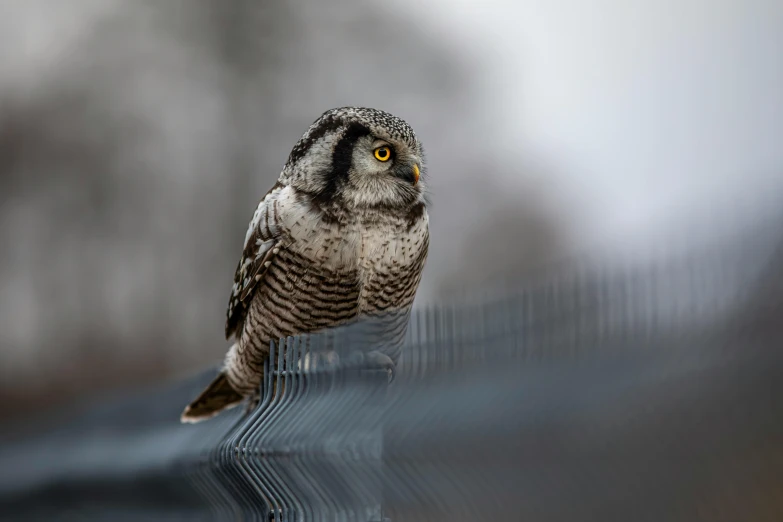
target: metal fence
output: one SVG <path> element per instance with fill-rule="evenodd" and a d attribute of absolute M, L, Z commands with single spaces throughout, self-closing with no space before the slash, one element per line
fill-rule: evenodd
<path fill-rule="evenodd" d="M 390 385 L 385 374 L 346 364 L 300 370 L 300 360 L 327 345 L 344 355 L 366 340 L 361 323 L 309 340 L 285 339 L 283 355 L 276 345 L 267 364 L 261 405 L 247 415 L 239 407 L 198 425 L 180 425 L 177 418 L 183 405 L 209 381 L 215 372 L 66 413 L 4 441 L 0 449 L 0 520 L 125 520 L 430 521 L 783 520 L 783 249 L 781 221 L 774 220 L 730 241 L 683 256 L 666 256 L 630 270 L 572 267 L 499 296 L 483 296 L 461 303 L 414 312 L 394 381 Z"/>

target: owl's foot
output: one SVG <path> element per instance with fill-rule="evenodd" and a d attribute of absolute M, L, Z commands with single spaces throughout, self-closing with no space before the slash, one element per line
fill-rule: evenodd
<path fill-rule="evenodd" d="M 336 367 L 339 363 L 339 357 L 335 350 L 328 350 L 330 351 L 316 352 L 307 352 L 298 362 L 298 371 L 311 372 L 320 369 L 326 369 Z"/>
<path fill-rule="evenodd" d="M 258 406 L 260 402 L 261 397 L 260 390 L 256 390 L 256 392 L 252 395 L 247 398 L 245 408 L 245 415 L 251 414 Z"/>
<path fill-rule="evenodd" d="M 366 370 L 385 370 L 388 375 L 388 382 L 391 383 L 395 377 L 396 366 L 393 360 L 388 356 L 378 351 L 371 351 L 369 352 L 357 352 L 353 354 L 350 359 L 350 362 Z"/>
<path fill-rule="evenodd" d="M 333 350 L 315 353 L 308 353 L 298 362 L 298 368 L 300 371 L 311 372 L 315 370 L 334 368 L 344 364 L 350 367 L 359 368 L 365 370 L 383 370 L 387 372 L 389 383 L 394 380 L 396 368 L 395 364 L 390 357 L 378 351 L 362 352 L 358 351 L 351 354 L 346 360 L 342 361 L 337 352 Z"/>

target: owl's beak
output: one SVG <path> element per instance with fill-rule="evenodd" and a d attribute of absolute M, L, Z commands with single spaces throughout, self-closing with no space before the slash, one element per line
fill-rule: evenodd
<path fill-rule="evenodd" d="M 412 169 L 413 171 L 413 183 L 415 186 L 418 182 L 420 175 L 420 171 L 418 165 L 414 164 Z"/>

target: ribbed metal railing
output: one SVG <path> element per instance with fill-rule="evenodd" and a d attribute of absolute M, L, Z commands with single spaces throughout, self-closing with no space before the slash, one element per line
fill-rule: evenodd
<path fill-rule="evenodd" d="M 390 384 L 386 374 L 346 362 L 355 347 L 369 342 L 362 324 L 308 339 L 286 339 L 272 346 L 259 406 L 249 414 L 238 408 L 198 425 L 180 425 L 177 417 L 183 405 L 215 372 L 72 412 L 27 436 L 5 440 L 0 450 L 0 520 L 83 520 L 470 521 L 483 520 L 783 520 L 783 271 L 783 256 L 775 222 L 753 233 L 693 255 L 657 259 L 633 270 L 574 268 L 489 298 L 485 295 L 462 303 L 419 310 L 412 317 L 401 361 Z M 327 349 L 335 350 L 343 363 L 302 368 L 302 359 Z"/>

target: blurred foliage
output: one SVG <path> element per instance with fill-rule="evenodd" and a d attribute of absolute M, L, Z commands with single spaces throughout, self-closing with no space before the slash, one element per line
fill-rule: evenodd
<path fill-rule="evenodd" d="M 475 128 L 490 128 L 491 118 L 476 102 L 475 87 L 466 66 L 403 9 L 350 0 L 333 2 L 233 1 L 210 0 L 74 2 L 65 7 L 52 0 L 4 4 L 0 47 L 23 49 L 20 53 L 4 52 L 0 67 L 0 239 L 5 246 L 0 261 L 0 398 L 11 416 L 32 406 L 53 407 L 72 398 L 185 372 L 220 361 L 227 346 L 222 336 L 225 307 L 246 224 L 258 200 L 272 184 L 297 138 L 323 110 L 342 105 L 371 105 L 391 111 L 411 122 L 429 151 L 429 181 L 433 194 L 431 257 L 420 293 L 422 299 L 484 280 L 488 255 L 498 261 L 491 268 L 507 273 L 548 258 L 557 247 L 556 231 L 536 205 L 517 200 L 497 201 L 484 158 L 490 157 L 491 143 L 483 143 Z M 514 229 L 510 242 L 502 229 Z"/>

